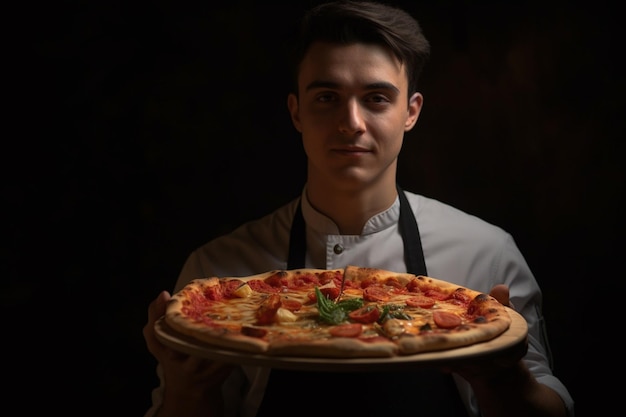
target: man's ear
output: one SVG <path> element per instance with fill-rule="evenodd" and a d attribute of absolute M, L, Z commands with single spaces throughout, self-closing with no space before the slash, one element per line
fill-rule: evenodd
<path fill-rule="evenodd" d="M 289 93 L 287 100 L 287 104 L 288 108 L 294 127 L 300 132 L 302 132 L 300 119 L 299 116 L 299 112 L 298 99 L 294 93 Z"/>
<path fill-rule="evenodd" d="M 415 125 L 419 117 L 422 108 L 423 102 L 423 97 L 421 93 L 415 92 L 410 99 L 407 112 L 407 117 L 405 123 L 405 132 L 410 131 Z"/>

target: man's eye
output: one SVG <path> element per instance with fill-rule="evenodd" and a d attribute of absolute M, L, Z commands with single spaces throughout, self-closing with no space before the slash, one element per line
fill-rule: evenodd
<path fill-rule="evenodd" d="M 317 97 L 317 101 L 324 103 L 333 101 L 335 96 L 334 95 L 329 93 L 330 94 L 319 94 Z"/>
<path fill-rule="evenodd" d="M 380 95 L 373 95 L 368 98 L 368 101 L 375 103 L 386 103 L 390 101 L 386 96 Z"/>

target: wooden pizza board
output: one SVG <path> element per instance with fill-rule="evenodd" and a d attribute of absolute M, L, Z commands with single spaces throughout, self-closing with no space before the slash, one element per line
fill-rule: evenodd
<path fill-rule="evenodd" d="M 215 347 L 179 333 L 169 327 L 161 317 L 155 324 L 155 329 L 157 337 L 163 344 L 177 351 L 191 355 L 209 359 L 242 365 L 259 366 L 295 370 L 345 372 L 386 370 L 409 370 L 418 368 L 448 366 L 458 363 L 487 357 L 513 354 L 517 353 L 521 356 L 527 348 L 527 337 L 528 327 L 524 318 L 518 313 L 507 307 L 508 312 L 512 319 L 510 327 L 499 336 L 493 339 L 463 347 L 440 351 L 426 352 L 411 355 L 392 357 L 366 358 L 329 358 L 278 356 L 251 353 Z"/>

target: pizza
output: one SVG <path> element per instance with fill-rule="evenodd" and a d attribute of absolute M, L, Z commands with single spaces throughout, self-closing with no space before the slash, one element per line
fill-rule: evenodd
<path fill-rule="evenodd" d="M 173 295 L 168 303 L 163 321 L 173 330 L 212 347 L 260 354 L 302 357 L 356 358 L 401 356 L 457 348 L 496 338 L 509 328 L 512 320 L 505 307 L 490 295 L 432 277 L 350 265 L 344 269 L 314 269 L 276 270 L 245 277 L 210 277 L 193 280 Z"/>

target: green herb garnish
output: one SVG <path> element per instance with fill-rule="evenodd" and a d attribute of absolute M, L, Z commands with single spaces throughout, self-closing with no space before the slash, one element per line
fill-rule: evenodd
<path fill-rule="evenodd" d="M 403 307 L 399 305 L 385 305 L 382 309 L 380 316 L 379 315 L 378 323 L 382 323 L 386 320 L 392 318 L 404 320 L 409 320 L 412 318 L 403 311 Z"/>
<path fill-rule="evenodd" d="M 359 298 L 351 298 L 339 301 L 338 303 L 335 303 L 328 298 L 320 291 L 318 287 L 315 287 L 317 302 L 317 306 L 319 313 L 320 321 L 330 324 L 338 324 L 348 320 L 348 312 L 355 310 L 363 306 L 363 300 Z"/>
<path fill-rule="evenodd" d="M 343 310 L 347 312 L 349 312 L 360 308 L 364 306 L 364 302 L 362 298 L 347 298 L 339 301 L 340 302 L 334 303 L 338 306 Z"/>

